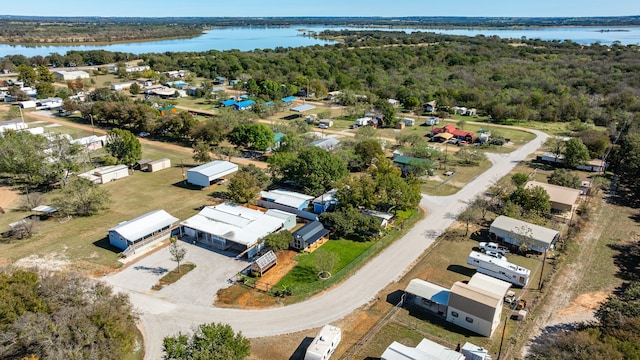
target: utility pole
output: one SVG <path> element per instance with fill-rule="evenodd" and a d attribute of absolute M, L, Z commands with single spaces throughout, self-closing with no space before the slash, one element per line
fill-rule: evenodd
<path fill-rule="evenodd" d="M 545 250 L 543 258 L 542 267 L 539 281 L 538 290 L 540 291 L 542 287 L 542 280 L 543 280 L 545 261 L 546 263 L 547 250 Z"/>
<path fill-rule="evenodd" d="M 92 114 L 89 114 L 90 119 L 92 128 L 92 135 L 95 135 L 95 131 L 94 122 Z"/>
<path fill-rule="evenodd" d="M 502 332 L 500 344 L 499 351 L 498 355 L 497 360 L 500 360 L 501 358 L 501 354 L 503 346 L 504 336 L 506 331 L 506 327 L 508 319 L 508 317 L 506 317 L 504 321 L 503 331 Z"/>

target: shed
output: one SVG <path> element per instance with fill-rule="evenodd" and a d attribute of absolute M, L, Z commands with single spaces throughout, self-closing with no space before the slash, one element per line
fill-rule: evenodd
<path fill-rule="evenodd" d="M 296 100 L 297 99 L 293 96 L 288 96 L 290 97 L 286 97 L 281 99 L 285 104 L 290 105 L 291 105 L 292 102 Z"/>
<path fill-rule="evenodd" d="M 411 280 L 404 292 L 411 295 L 408 300 L 421 307 L 425 308 L 442 316 L 446 315 L 450 291 L 438 285 L 417 278 Z"/>
<path fill-rule="evenodd" d="M 551 205 L 551 209 L 560 212 L 572 212 L 580 195 L 580 190 L 551 184 L 534 181 L 529 181 L 524 187 L 528 189 L 536 187 L 541 187 L 549 194 Z"/>
<path fill-rule="evenodd" d="M 402 120 L 406 126 L 415 126 L 415 119 L 409 118 L 403 118 Z"/>
<path fill-rule="evenodd" d="M 179 220 L 163 210 L 155 210 L 128 221 L 123 222 L 108 230 L 108 235 L 110 244 L 120 249 L 124 250 L 131 246 L 138 248 L 151 242 L 162 240 L 170 236 L 172 226 Z"/>
<path fill-rule="evenodd" d="M 119 179 L 125 177 L 129 176 L 128 166 L 124 165 L 114 165 L 112 166 L 106 166 L 100 167 L 78 175 L 78 176 L 89 180 L 97 184 L 102 184 Z"/>
<path fill-rule="evenodd" d="M 271 250 L 265 254 L 260 257 L 251 264 L 251 271 L 258 273 L 262 276 L 265 272 L 277 264 L 277 258 L 274 252 Z"/>
<path fill-rule="evenodd" d="M 213 181 L 231 173 L 238 171 L 238 165 L 232 163 L 227 161 L 218 160 L 187 170 L 187 181 L 191 184 L 203 187 L 209 187 Z"/>
<path fill-rule="evenodd" d="M 325 228 L 323 224 L 319 221 L 313 221 L 308 223 L 294 232 L 293 235 L 293 240 L 290 246 L 295 249 L 302 251 L 305 250 L 329 234 L 329 230 Z"/>
<path fill-rule="evenodd" d="M 314 105 L 308 104 L 305 104 L 301 105 L 291 108 L 291 111 L 297 112 L 301 112 L 299 113 L 306 111 L 316 108 L 316 106 Z"/>
<path fill-rule="evenodd" d="M 171 167 L 171 162 L 169 158 L 164 158 L 156 160 L 147 163 L 146 165 L 146 169 L 143 169 L 150 172 L 156 172 L 161 170 L 166 169 Z"/>
<path fill-rule="evenodd" d="M 338 200 L 336 196 L 337 189 L 333 189 L 321 195 L 313 200 L 313 208 L 314 213 L 319 214 L 328 211 L 334 211 L 338 203 Z"/>
<path fill-rule="evenodd" d="M 490 236 L 493 240 L 502 239 L 507 243 L 519 246 L 525 241 L 528 248 L 534 251 L 541 253 L 552 248 L 553 244 L 557 241 L 560 235 L 559 231 L 515 219 L 505 216 L 498 216 L 492 223 L 489 230 Z"/>

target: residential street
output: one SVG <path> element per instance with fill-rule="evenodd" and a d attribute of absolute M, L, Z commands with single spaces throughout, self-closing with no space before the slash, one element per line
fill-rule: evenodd
<path fill-rule="evenodd" d="M 467 201 L 486 191 L 492 183 L 506 175 L 516 165 L 541 146 L 548 136 L 542 132 L 529 130 L 537 135 L 535 139 L 510 154 L 487 154 L 493 166 L 454 195 L 445 197 L 423 196 L 421 204 L 428 211 L 428 215 L 420 221 L 403 237 L 395 242 L 340 285 L 307 301 L 286 307 L 261 310 L 223 309 L 210 306 L 187 303 L 173 303 L 145 293 L 123 288 L 116 289 L 130 294 L 131 300 L 140 312 L 141 325 L 145 336 L 145 359 L 162 359 L 162 341 L 165 336 L 173 335 L 179 331 L 189 331 L 194 324 L 213 322 L 229 323 L 236 331 L 240 330 L 248 338 L 284 334 L 321 326 L 340 319 L 377 296 L 380 290 L 400 278 L 441 233 L 452 224 L 457 216 L 467 206 Z M 381 298 L 387 294 L 380 294 Z"/>

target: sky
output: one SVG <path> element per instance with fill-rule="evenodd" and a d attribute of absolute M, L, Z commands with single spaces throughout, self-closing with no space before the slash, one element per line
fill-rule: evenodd
<path fill-rule="evenodd" d="M 127 17 L 219 17 L 322 16 L 377 16 L 390 17 L 413 16 L 459 16 L 482 17 L 567 17 L 640 15 L 640 0 L 612 0 L 606 1 L 584 0 L 459 0 L 406 0 L 402 1 L 378 0 L 325 0 L 315 1 L 293 0 L 244 0 L 240 1 L 202 0 L 111 0 L 107 2 L 86 0 L 30 0 L 24 3 L 14 2 L 12 6 L 3 6 L 0 15 L 61 16 L 104 16 Z"/>

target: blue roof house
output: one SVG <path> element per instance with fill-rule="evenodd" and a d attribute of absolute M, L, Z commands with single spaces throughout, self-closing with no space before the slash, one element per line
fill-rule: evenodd
<path fill-rule="evenodd" d="M 289 97 L 282 98 L 281 100 L 288 105 L 292 105 L 290 104 L 295 100 L 297 99 L 293 96 L 289 96 Z"/>
<path fill-rule="evenodd" d="M 220 102 L 220 105 L 223 107 L 228 107 L 233 106 L 237 104 L 236 100 L 232 99 L 230 99 Z"/>
<path fill-rule="evenodd" d="M 236 110 L 243 110 L 250 109 L 255 103 L 255 101 L 253 100 L 246 100 L 235 104 L 234 106 Z"/>

